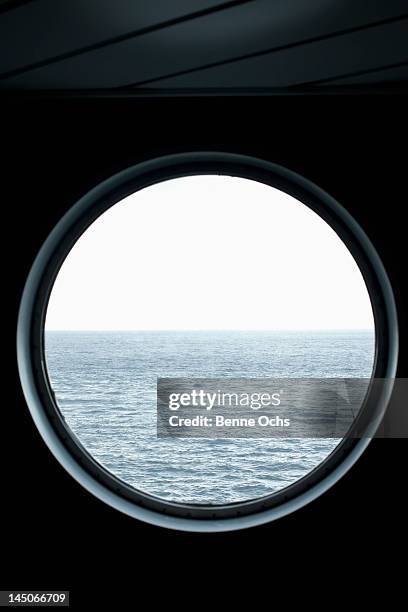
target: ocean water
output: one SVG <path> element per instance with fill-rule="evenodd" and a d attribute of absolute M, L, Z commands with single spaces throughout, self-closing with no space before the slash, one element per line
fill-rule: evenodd
<path fill-rule="evenodd" d="M 370 377 L 372 372 L 374 356 L 374 331 L 297 332 L 181 332 L 65 332 L 47 331 L 45 338 L 46 365 L 58 405 L 70 428 L 90 454 L 108 470 L 135 488 L 167 500 L 200 504 L 221 504 L 257 498 L 282 489 L 303 477 L 321 463 L 334 450 L 340 439 L 160 439 L 156 437 L 156 385 L 158 377 L 218 378 L 223 377 L 317 377 Z"/>

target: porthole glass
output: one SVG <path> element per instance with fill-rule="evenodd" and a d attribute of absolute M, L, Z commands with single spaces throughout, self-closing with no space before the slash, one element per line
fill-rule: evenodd
<path fill-rule="evenodd" d="M 63 263 L 50 296 L 45 327 L 45 353 L 47 369 L 59 409 L 70 428 L 88 452 L 110 472 L 136 489 L 175 502 L 201 504 L 221 504 L 246 501 L 281 490 L 309 473 L 325 459 L 340 441 L 336 439 L 157 439 L 156 434 L 156 379 L 168 377 L 202 378 L 313 377 L 371 377 L 374 361 L 374 322 L 369 296 L 361 273 L 346 246 L 327 223 L 295 198 L 271 187 L 245 178 L 206 175 L 168 180 L 132 194 L 101 215 L 78 240 Z"/>
<path fill-rule="evenodd" d="M 309 481 L 315 485 L 359 443 L 341 436 L 320 437 L 214 436 L 165 438 L 157 435 L 157 379 L 363 379 L 369 381 L 378 367 L 386 367 L 379 358 L 378 313 L 370 282 L 376 283 L 367 258 L 345 223 L 336 223 L 336 214 L 306 195 L 270 175 L 242 169 L 241 161 L 234 170 L 210 160 L 207 165 L 202 162 L 187 169 L 171 169 L 144 180 L 119 180 L 115 189 L 100 189 L 83 208 L 89 215 L 74 215 L 53 245 L 39 283 L 33 310 L 41 351 L 30 346 L 31 355 L 39 355 L 35 377 L 41 380 L 41 400 L 62 444 L 84 469 L 107 489 L 136 505 L 155 512 L 201 520 L 246 515 L 273 507 L 307 489 Z"/>

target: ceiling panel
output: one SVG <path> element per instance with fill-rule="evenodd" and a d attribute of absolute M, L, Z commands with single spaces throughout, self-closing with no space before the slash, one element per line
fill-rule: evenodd
<path fill-rule="evenodd" d="M 200 11 L 217 7 L 226 3 L 227 0 L 34 0 L 0 15 L 0 72 L 10 71 L 64 54 L 114 38 L 122 36 Z"/>
<path fill-rule="evenodd" d="M 110 88 L 149 83 L 149 87 L 155 86 L 152 80 L 249 55 L 261 53 L 262 55 L 234 63 L 225 64 L 158 82 L 158 87 L 233 87 L 284 86 L 301 81 L 303 69 L 307 80 L 319 78 L 323 75 L 335 76 L 340 71 L 350 71 L 350 64 L 356 63 L 356 70 L 371 66 L 379 61 L 383 64 L 402 60 L 400 55 L 406 53 L 407 22 L 391 23 L 381 28 L 364 29 L 351 35 L 336 36 L 333 40 L 318 40 L 332 34 L 387 20 L 407 12 L 407 0 L 371 0 L 333 0 L 329 3 L 324 0 L 257 0 L 242 5 L 151 32 L 34 69 L 0 81 L 0 87 L 21 89 Z M 313 43 L 266 54 L 265 50 L 295 45 L 311 39 L 318 39 Z M 173 7 L 173 2 L 149 2 L 145 4 L 166 4 Z M 102 21 L 110 21 L 102 9 L 100 13 Z M 118 32 L 123 25 L 123 16 L 119 16 Z M 85 5 L 94 4 L 93 0 L 86 0 Z M 187 0 L 184 5 L 198 5 Z M 89 23 L 93 21 L 89 8 Z M 400 39 L 405 35 L 405 43 Z"/>
<path fill-rule="evenodd" d="M 12 10 L 17 7 L 27 3 L 35 1 L 36 0 L 0 0 L 0 13 L 5 11 Z"/>
<path fill-rule="evenodd" d="M 408 81 L 408 59 L 406 64 L 386 69 L 376 69 L 367 73 L 356 75 L 352 77 L 345 77 L 327 82 L 326 85 L 329 86 L 342 85 L 340 86 L 356 85 L 377 84 L 393 82 L 397 83 L 405 81 Z"/>
<path fill-rule="evenodd" d="M 309 44 L 210 68 L 150 83 L 149 88 L 171 89 L 176 88 L 223 88 L 227 87 L 246 88 L 283 88 L 298 85 L 306 86 L 318 83 L 323 80 L 349 75 L 359 72 L 381 68 L 408 60 L 407 34 L 408 30 L 408 18 L 394 23 L 366 30 L 319 41 Z"/>

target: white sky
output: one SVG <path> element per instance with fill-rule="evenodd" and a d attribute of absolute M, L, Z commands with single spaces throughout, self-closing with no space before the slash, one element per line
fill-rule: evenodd
<path fill-rule="evenodd" d="M 46 330 L 113 330 L 242 329 L 246 330 L 339 329 L 373 329 L 373 316 L 368 294 L 359 269 L 346 247 L 331 228 L 317 215 L 295 199 L 275 189 L 247 179 L 222 176 L 196 176 L 166 181 L 131 195 L 102 215 L 81 237 L 65 260 L 52 291 L 46 319 Z"/>

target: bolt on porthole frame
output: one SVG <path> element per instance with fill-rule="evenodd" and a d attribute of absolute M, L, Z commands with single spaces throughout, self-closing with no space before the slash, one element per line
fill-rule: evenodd
<path fill-rule="evenodd" d="M 48 379 L 44 350 L 44 326 L 48 301 L 61 265 L 77 240 L 100 215 L 127 196 L 148 186 L 171 179 L 196 175 L 226 175 L 254 180 L 278 189 L 292 196 L 318 214 L 337 234 L 352 254 L 362 274 L 371 300 L 375 329 L 375 351 L 373 377 L 392 381 L 396 374 L 398 351 L 398 330 L 396 310 L 392 289 L 383 265 L 373 246 L 359 225 L 340 204 L 310 181 L 292 171 L 267 161 L 237 154 L 214 152 L 197 152 L 165 156 L 140 163 L 114 175 L 90 191 L 67 212 L 45 241 L 30 271 L 23 294 L 20 308 L 17 335 L 18 366 L 23 390 L 33 419 L 45 442 L 58 461 L 85 489 L 107 504 L 128 515 L 154 525 L 180 530 L 202 532 L 217 532 L 241 529 L 269 522 L 299 509 L 323 493 L 339 480 L 359 458 L 371 440 L 371 434 L 360 438 L 344 438 L 335 449 L 321 464 L 295 483 L 277 492 L 257 499 L 217 506 L 205 506 L 167 501 L 137 490 L 119 479 L 102 466 L 88 453 L 68 427 L 58 407 Z M 382 385 L 376 396 L 371 422 L 374 429 L 382 421 L 392 390 L 392 385 Z"/>

